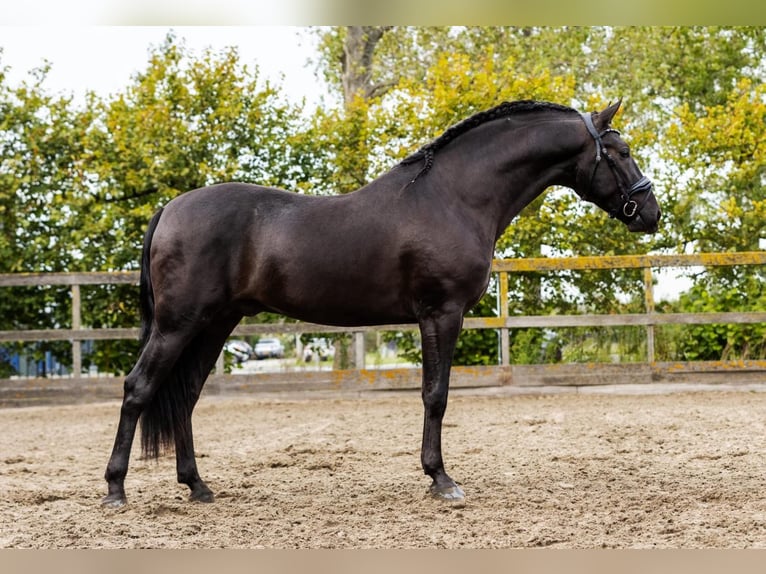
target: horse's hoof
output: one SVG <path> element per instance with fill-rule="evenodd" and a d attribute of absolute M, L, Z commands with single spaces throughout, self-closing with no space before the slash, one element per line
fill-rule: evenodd
<path fill-rule="evenodd" d="M 127 503 L 126 497 L 123 495 L 116 494 L 114 495 L 109 495 L 104 498 L 101 503 L 102 507 L 108 508 L 117 509 L 124 507 Z"/>
<path fill-rule="evenodd" d="M 213 493 L 208 490 L 190 494 L 189 500 L 195 502 L 209 503 L 213 503 L 215 498 Z"/>
<path fill-rule="evenodd" d="M 465 501 L 465 493 L 459 486 L 453 483 L 454 484 L 440 486 L 433 483 L 430 488 L 431 497 L 451 503 L 460 503 Z"/>

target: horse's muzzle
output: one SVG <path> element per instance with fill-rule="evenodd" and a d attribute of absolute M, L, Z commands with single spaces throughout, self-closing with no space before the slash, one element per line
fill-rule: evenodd
<path fill-rule="evenodd" d="M 651 209 L 646 206 L 636 216 L 636 217 L 627 224 L 628 230 L 632 232 L 641 232 L 649 234 L 652 234 L 658 231 L 661 212 L 658 207 L 655 209 L 653 214 Z"/>

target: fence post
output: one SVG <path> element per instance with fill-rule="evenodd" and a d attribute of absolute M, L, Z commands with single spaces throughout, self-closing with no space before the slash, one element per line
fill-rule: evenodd
<path fill-rule="evenodd" d="M 648 315 L 654 314 L 655 310 L 652 272 L 651 267 L 644 267 L 643 271 L 644 275 L 645 305 L 645 310 Z M 655 362 L 655 332 L 653 323 L 646 326 L 647 340 L 647 360 L 650 364 Z"/>
<path fill-rule="evenodd" d="M 79 284 L 73 284 L 71 288 L 72 306 L 71 310 L 72 316 L 71 324 L 73 330 L 78 330 L 82 328 L 81 323 L 81 296 Z M 82 348 L 80 339 L 72 339 L 72 372 L 73 376 L 78 377 L 82 375 Z"/>
<path fill-rule="evenodd" d="M 366 368 L 364 332 L 354 332 L 354 349 L 355 365 L 354 365 L 356 369 L 364 369 Z"/>
<path fill-rule="evenodd" d="M 508 278 L 506 272 L 499 272 L 499 314 L 501 318 L 508 318 Z M 501 361 L 501 365 L 506 366 L 510 364 L 509 330 L 506 326 L 500 329 L 501 344 L 500 347 Z"/>

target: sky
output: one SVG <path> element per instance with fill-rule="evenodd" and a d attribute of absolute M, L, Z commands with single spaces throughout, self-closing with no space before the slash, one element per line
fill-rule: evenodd
<path fill-rule="evenodd" d="M 315 25 L 328 16 L 327 8 L 332 8 L 335 0 L 282 0 L 278 2 L 259 0 L 23 0 L 0 0 L 0 25 L 27 25 L 52 26 L 137 24 L 188 25 L 296 24 L 310 23 Z"/>
<path fill-rule="evenodd" d="M 317 105 L 327 89 L 317 78 L 308 60 L 314 53 L 313 42 L 304 28 L 293 26 L 80 26 L 0 26 L 0 65 L 10 68 L 8 78 L 13 86 L 28 76 L 29 71 L 48 61 L 52 66 L 45 84 L 50 92 L 74 95 L 77 102 L 90 90 L 104 96 L 120 92 L 128 85 L 133 74 L 146 68 L 150 46 L 160 45 L 171 30 L 197 55 L 207 48 L 218 50 L 233 46 L 238 48 L 241 63 L 257 65 L 262 76 L 279 84 L 288 98 L 296 104 L 305 98 L 308 105 Z"/>

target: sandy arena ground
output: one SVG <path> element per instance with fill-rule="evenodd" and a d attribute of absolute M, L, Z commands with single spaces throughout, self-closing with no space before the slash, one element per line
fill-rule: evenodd
<path fill-rule="evenodd" d="M 766 393 L 733 391 L 654 395 L 605 395 L 493 396 L 453 393 L 445 420 L 444 443 L 448 472 L 466 489 L 466 503 L 452 506 L 427 496 L 428 480 L 420 470 L 421 405 L 417 392 L 342 398 L 204 397 L 194 415 L 200 473 L 217 495 L 215 504 L 188 503 L 186 488 L 176 484 L 173 455 L 149 462 L 134 453 L 126 485 L 129 504 L 118 512 L 99 506 L 106 489 L 102 478 L 116 427 L 120 403 L 0 409 L 0 548 L 31 548 L 559 548 L 743 548 L 766 547 Z"/>

